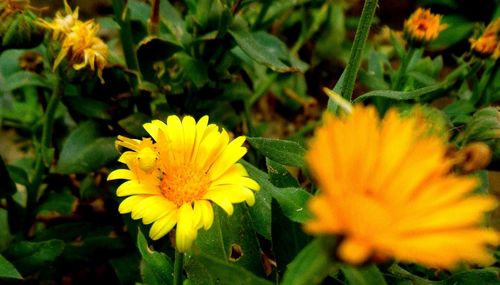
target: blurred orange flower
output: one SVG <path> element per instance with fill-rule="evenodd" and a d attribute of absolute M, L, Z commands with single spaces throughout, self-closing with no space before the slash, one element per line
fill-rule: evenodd
<path fill-rule="evenodd" d="M 499 236 L 496 231 L 480 227 L 485 212 L 494 209 L 498 204 L 492 196 L 472 194 L 478 183 L 475 178 L 451 174 L 452 160 L 445 155 L 447 147 L 442 138 L 428 133 L 426 124 L 418 124 L 415 116 L 402 117 L 395 109 L 389 110 L 384 119 L 380 121 L 375 108 L 359 106 L 354 107 L 351 115 L 338 118 L 331 115 L 326 115 L 325 124 L 316 131 L 306 157 L 321 192 L 310 200 L 309 206 L 315 218 L 304 225 L 308 233 L 320 235 L 337 234 L 343 237 L 337 251 L 338 256 L 347 263 L 360 264 L 372 258 L 379 260 L 394 258 L 402 261 L 419 263 L 430 267 L 451 268 L 461 261 L 488 265 L 494 261 L 486 246 L 499 244 Z"/>

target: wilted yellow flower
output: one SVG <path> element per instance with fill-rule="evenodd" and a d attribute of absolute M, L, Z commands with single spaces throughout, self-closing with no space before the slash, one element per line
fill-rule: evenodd
<path fill-rule="evenodd" d="M 78 6 L 73 12 L 66 0 L 64 0 L 65 14 L 60 11 L 56 12 L 54 19 L 50 22 L 40 19 L 39 22 L 40 26 L 41 26 L 52 31 L 53 39 L 64 39 L 65 35 L 71 32 L 71 30 L 76 23 L 79 22 L 78 18 L 79 10 Z"/>
<path fill-rule="evenodd" d="M 54 70 L 59 65 L 64 58 L 68 59 L 69 63 L 75 70 L 79 70 L 88 65 L 92 71 L 97 70 L 97 74 L 103 84 L 102 72 L 107 62 L 108 52 L 108 46 L 98 37 L 96 35 L 99 30 L 99 26 L 92 20 L 85 22 L 79 22 L 75 23 L 70 32 L 66 34 L 63 41 L 61 50 L 54 62 Z"/>
<path fill-rule="evenodd" d="M 475 39 L 470 39 L 471 49 L 475 52 L 483 56 L 491 56 L 496 60 L 500 55 L 500 46 L 499 42 L 500 26 L 500 18 L 498 18 L 488 25 L 483 33 L 479 38 Z"/>
<path fill-rule="evenodd" d="M 41 19 L 38 24 L 52 31 L 53 39 L 58 40 L 62 42 L 62 46 L 60 51 L 54 62 L 54 71 L 59 65 L 63 59 L 67 58 L 69 63 L 75 70 L 79 70 L 88 65 L 92 71 L 97 71 L 97 74 L 103 84 L 104 82 L 102 74 L 104 68 L 107 63 L 108 52 L 108 46 L 96 35 L 99 31 L 99 25 L 92 20 L 83 22 L 78 19 L 78 6 L 73 12 L 66 1 L 64 1 L 65 9 L 65 16 L 61 12 L 57 12 L 55 18 L 50 22 Z"/>
<path fill-rule="evenodd" d="M 494 261 L 485 246 L 499 244 L 499 237 L 496 231 L 479 227 L 485 212 L 494 209 L 498 203 L 491 196 L 471 194 L 478 183 L 475 178 L 455 175 L 450 172 L 453 162 L 445 155 L 447 147 L 441 138 L 432 135 L 411 116 L 401 117 L 396 110 L 389 110 L 384 119 L 380 120 L 375 109 L 357 105 L 351 115 L 339 118 L 327 115 L 324 126 L 318 129 L 313 139 L 306 157 L 320 188 L 319 194 L 310 200 L 309 206 L 315 218 L 304 225 L 306 231 L 313 234 L 337 234 L 343 236 L 337 252 L 340 259 L 353 264 L 359 264 L 373 258 L 380 260 L 392 258 L 407 262 L 414 262 L 433 267 L 450 268 L 462 261 L 484 264 Z"/>
<path fill-rule="evenodd" d="M 211 202 L 217 204 L 230 216 L 233 212 L 233 204 L 245 201 L 249 205 L 253 205 L 255 201 L 254 192 L 261 187 L 249 177 L 244 167 L 238 162 L 248 150 L 242 146 L 246 138 L 241 136 L 231 141 L 225 130 L 220 131 L 216 124 L 208 124 L 208 116 L 204 116 L 197 122 L 188 115 L 181 120 L 176 116 L 168 116 L 166 124 L 158 119 L 143 125 L 154 141 L 149 138 L 138 140 L 118 136 L 117 145 L 131 149 L 122 154 L 119 160 L 127 165 L 128 169 L 115 170 L 108 176 L 108 180 L 121 179 L 129 180 L 117 188 L 117 196 L 129 196 L 119 205 L 119 212 L 123 214 L 132 212 L 132 219 L 142 219 L 144 224 L 153 223 L 149 233 L 150 237 L 156 240 L 167 234 L 176 224 L 176 248 L 183 253 L 190 248 L 200 228 L 209 229 L 213 222 L 214 215 Z"/>
<path fill-rule="evenodd" d="M 447 28 L 447 24 L 441 24 L 441 15 L 437 14 L 432 14 L 429 9 L 418 8 L 409 18 L 405 21 L 404 26 L 405 35 L 411 40 L 418 42 L 429 42 L 437 38 L 441 31 Z"/>

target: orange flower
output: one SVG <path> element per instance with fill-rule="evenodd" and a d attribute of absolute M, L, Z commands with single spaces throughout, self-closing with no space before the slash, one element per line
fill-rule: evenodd
<path fill-rule="evenodd" d="M 500 18 L 496 18 L 498 19 L 494 21 L 488 25 L 483 33 L 479 38 L 475 39 L 470 38 L 471 48 L 472 50 L 482 56 L 492 56 L 496 60 L 500 55 L 499 33 L 500 31 Z"/>
<path fill-rule="evenodd" d="M 418 8 L 404 23 L 404 29 L 405 33 L 409 39 L 418 42 L 429 42 L 437 38 L 441 31 L 447 28 L 447 24 L 441 24 L 441 20 L 442 16 L 437 14 L 432 14 L 429 9 Z"/>
<path fill-rule="evenodd" d="M 401 117 L 396 110 L 389 110 L 384 119 L 380 121 L 375 108 L 359 106 L 354 107 L 351 115 L 339 118 L 328 115 L 324 125 L 316 131 L 306 158 L 321 190 L 310 202 L 309 207 L 316 218 L 305 224 L 305 230 L 312 234 L 336 234 L 344 237 L 339 245 L 337 253 L 342 260 L 354 264 L 360 264 L 374 257 L 379 260 L 394 258 L 402 261 L 419 263 L 430 267 L 451 268 L 462 262 L 489 264 L 494 260 L 485 245 L 499 245 L 499 236 L 496 231 L 480 227 L 485 212 L 493 209 L 498 205 L 492 196 L 472 194 L 478 182 L 475 178 L 452 174 L 453 161 L 446 156 L 447 147 L 442 138 L 428 131 L 426 124 L 419 124 L 415 116 Z"/>

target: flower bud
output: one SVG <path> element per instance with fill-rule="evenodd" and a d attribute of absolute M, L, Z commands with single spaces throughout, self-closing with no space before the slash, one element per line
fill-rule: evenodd
<path fill-rule="evenodd" d="M 453 154 L 455 168 L 463 173 L 471 173 L 478 170 L 485 169 L 491 161 L 492 156 L 492 152 L 488 146 L 488 145 L 482 142 L 474 142 L 467 145 Z"/>
<path fill-rule="evenodd" d="M 429 9 L 418 8 L 404 23 L 404 32 L 405 36 L 409 42 L 418 45 L 427 43 L 437 38 L 441 31 L 447 28 L 447 24 L 441 24 L 441 20 L 442 16 L 438 14 L 431 13 Z"/>
<path fill-rule="evenodd" d="M 500 161 L 500 113 L 498 109 L 494 107 L 488 107 L 477 111 L 471 120 L 466 126 L 465 130 L 460 136 L 458 142 L 463 145 L 466 145 L 472 142 L 483 142 L 493 151 L 492 160 L 492 165 L 496 168 Z"/>

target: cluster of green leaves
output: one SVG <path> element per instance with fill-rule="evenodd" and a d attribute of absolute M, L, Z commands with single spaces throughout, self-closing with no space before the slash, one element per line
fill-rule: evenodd
<path fill-rule="evenodd" d="M 261 185 L 254 206 L 237 205 L 231 217 L 215 206 L 215 222 L 209 230 L 200 230 L 192 251 L 187 254 L 182 265 L 186 284 L 303 284 L 327 282 L 341 284 L 498 284 L 497 268 L 466 270 L 454 274 L 394 263 L 353 267 L 334 261 L 335 239 L 314 239 L 303 232 L 301 224 L 310 218 L 306 203 L 315 191 L 304 161 L 304 138 L 318 122 L 319 111 L 309 120 L 298 124 L 300 129 L 287 140 L 263 138 L 264 134 L 272 134 L 273 122 L 257 122 L 255 113 L 278 112 L 288 120 L 296 119 L 314 98 L 309 95 L 320 90 L 316 78 L 310 79 L 306 75 L 319 76 L 326 62 L 348 62 L 351 41 L 345 35 L 357 23 L 357 17 L 346 17 L 347 1 L 321 1 L 309 0 L 287 1 L 196 0 L 174 1 L 127 1 L 113 0 L 114 16 L 104 16 L 97 19 L 105 33 L 109 35 L 110 63 L 104 72 L 105 85 L 101 85 L 96 77 L 75 74 L 65 83 L 54 114 L 51 147 L 46 146 L 40 138 L 47 125 L 52 93 L 61 87 L 59 77 L 50 70 L 54 54 L 47 36 L 45 43 L 31 50 L 43 58 L 42 72 L 23 71 L 19 62 L 26 50 L 6 50 L 0 56 L 0 121 L 3 127 L 15 128 L 34 154 L 6 163 L 0 161 L 0 245 L 0 281 L 80 279 L 84 282 L 101 281 L 124 284 L 169 284 L 173 282 L 175 256 L 168 237 L 154 243 L 146 237 L 147 227 L 127 216 L 120 216 L 116 210 L 120 199 L 113 194 L 117 185 L 104 182 L 110 169 L 119 168 L 114 142 L 116 135 L 135 137 L 146 136 L 141 124 L 156 118 L 163 119 L 170 114 L 200 116 L 208 114 L 211 120 L 236 133 L 246 134 L 252 151 L 243 163 L 251 176 Z M 473 59 L 466 55 L 456 59 L 456 69 L 442 80 L 443 58 L 426 56 L 423 47 L 410 51 L 392 37 L 393 53 L 386 53 L 370 45 L 363 56 L 368 66 L 361 71 L 360 80 L 369 91 L 355 100 L 375 103 L 382 112 L 393 105 L 403 109 L 416 103 L 427 104 L 445 96 L 453 101 L 442 110 L 432 109 L 431 116 L 441 118 L 449 129 L 465 129 L 453 136 L 458 147 L 476 140 L 485 141 L 497 151 L 499 127 L 496 108 L 482 108 L 499 99 L 498 61 Z M 447 47 L 464 40 L 469 35 L 464 31 L 459 39 L 438 39 Z M 259 101 L 270 102 L 270 94 L 275 105 L 273 109 L 260 110 Z M 394 69 L 391 60 L 401 60 L 405 69 Z M 334 90 L 342 95 L 342 78 Z"/>

